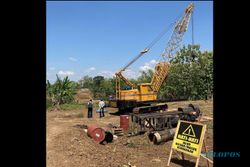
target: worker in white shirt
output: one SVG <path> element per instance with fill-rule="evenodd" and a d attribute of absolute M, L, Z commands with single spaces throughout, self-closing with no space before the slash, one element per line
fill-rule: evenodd
<path fill-rule="evenodd" d="M 105 103 L 101 98 L 101 102 L 100 100 L 99 104 L 100 118 L 103 117 L 104 117 L 104 111 Z"/>

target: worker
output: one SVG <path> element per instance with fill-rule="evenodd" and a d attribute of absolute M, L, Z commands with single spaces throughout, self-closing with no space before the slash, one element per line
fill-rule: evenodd
<path fill-rule="evenodd" d="M 93 104 L 92 99 L 90 99 L 87 104 L 88 108 L 88 118 L 92 118 L 93 106 Z"/>
<path fill-rule="evenodd" d="M 113 98 L 113 96 L 111 94 L 109 97 L 109 100 L 112 100 Z"/>
<path fill-rule="evenodd" d="M 103 117 L 104 117 L 104 112 L 105 102 L 101 99 L 99 103 L 99 106 L 100 118 Z"/>

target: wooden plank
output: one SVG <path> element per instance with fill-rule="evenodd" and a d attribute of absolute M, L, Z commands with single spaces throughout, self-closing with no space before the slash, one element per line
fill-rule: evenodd
<path fill-rule="evenodd" d="M 200 156 L 199 156 L 196 161 L 195 167 L 198 167 Z"/>
<path fill-rule="evenodd" d="M 213 161 L 205 156 L 201 154 L 200 156 L 204 158 L 208 161 L 213 164 Z"/>
<path fill-rule="evenodd" d="M 119 136 L 124 135 L 124 132 L 122 128 L 112 128 L 112 133 L 115 135 Z"/>
<path fill-rule="evenodd" d="M 204 139 L 203 142 L 203 144 L 205 148 L 205 152 L 207 153 L 206 143 Z M 209 161 L 207 159 L 207 166 L 209 167 Z"/>
<path fill-rule="evenodd" d="M 170 164 L 171 159 L 173 151 L 173 149 L 171 147 L 169 158 L 167 164 L 168 167 Z"/>
<path fill-rule="evenodd" d="M 174 150 L 174 151 L 180 160 L 181 158 L 182 160 L 182 156 L 180 156 L 177 150 Z"/>
<path fill-rule="evenodd" d="M 186 160 L 185 159 L 183 151 L 181 154 L 182 156 L 182 160 Z"/>
<path fill-rule="evenodd" d="M 174 112 L 178 111 L 178 109 L 168 109 L 167 112 Z"/>

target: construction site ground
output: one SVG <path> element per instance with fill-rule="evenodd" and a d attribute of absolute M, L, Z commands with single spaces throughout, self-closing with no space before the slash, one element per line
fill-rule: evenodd
<path fill-rule="evenodd" d="M 87 136 L 87 134 L 80 125 L 90 125 L 95 124 L 105 128 L 109 123 L 118 124 L 119 126 L 120 117 L 116 115 L 111 115 L 118 110 L 114 108 L 106 108 L 107 112 L 104 118 L 99 119 L 99 113 L 97 113 L 95 108 L 93 112 L 93 118 L 89 119 L 87 117 L 87 109 L 85 108 L 80 110 L 60 111 L 47 111 L 46 128 L 46 150 L 47 155 L 46 159 L 47 167 L 123 167 L 129 163 L 133 166 L 140 167 L 166 167 L 169 156 L 172 141 L 167 142 L 159 145 L 153 145 L 149 140 L 147 134 L 132 137 L 120 136 L 112 142 L 105 145 L 102 145 L 96 142 L 91 138 Z M 207 149 L 212 152 L 213 146 L 213 124 L 212 120 L 213 114 L 213 101 L 186 101 L 184 102 L 176 102 L 168 103 L 170 108 L 174 108 L 188 105 L 190 103 L 199 105 L 204 118 L 207 118 L 207 129 L 205 138 Z M 179 157 L 181 156 L 174 151 L 170 166 L 175 167 L 185 166 L 186 167 L 194 167 L 196 158 L 186 155 L 184 161 Z M 207 162 L 204 158 L 200 158 L 199 166 L 207 166 Z M 210 164 L 208 165 L 212 166 L 214 165 Z"/>

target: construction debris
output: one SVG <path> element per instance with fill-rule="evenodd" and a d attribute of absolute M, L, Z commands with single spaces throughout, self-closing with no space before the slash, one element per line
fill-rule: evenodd
<path fill-rule="evenodd" d="M 137 167 L 135 165 L 131 165 L 130 161 L 127 166 L 126 164 L 121 167 Z"/>
<path fill-rule="evenodd" d="M 159 158 L 155 158 L 150 161 L 152 162 L 157 162 L 155 163 L 160 162 L 162 161 L 159 159 Z"/>
<path fill-rule="evenodd" d="M 81 125 L 79 124 L 76 125 L 72 127 L 75 127 L 83 129 L 88 129 L 88 126 L 84 124 Z"/>
<path fill-rule="evenodd" d="M 113 128 L 119 128 L 119 125 L 115 123 L 109 123 L 107 126 L 107 127 L 112 129 Z"/>
<path fill-rule="evenodd" d="M 117 135 L 113 135 L 113 140 L 117 140 L 118 138 L 118 136 Z"/>
<path fill-rule="evenodd" d="M 115 135 L 119 136 L 123 136 L 124 134 L 123 128 L 112 128 L 112 133 Z"/>

